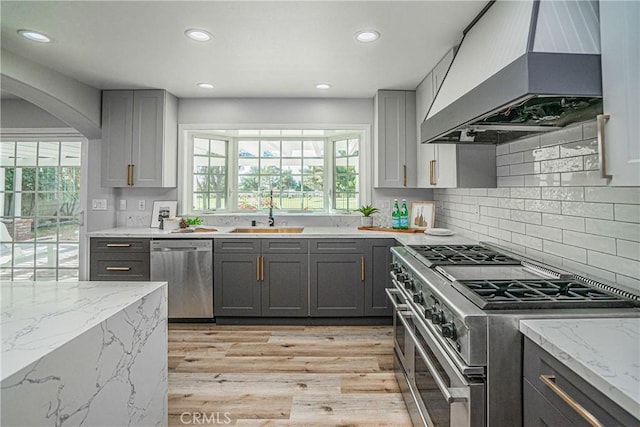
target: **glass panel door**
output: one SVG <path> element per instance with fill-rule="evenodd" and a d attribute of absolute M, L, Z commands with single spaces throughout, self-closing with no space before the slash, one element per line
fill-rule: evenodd
<path fill-rule="evenodd" d="M 79 280 L 79 258 L 80 226 L 77 219 L 80 209 L 81 139 L 52 140 L 41 138 L 37 140 L 0 140 L 0 280 Z"/>

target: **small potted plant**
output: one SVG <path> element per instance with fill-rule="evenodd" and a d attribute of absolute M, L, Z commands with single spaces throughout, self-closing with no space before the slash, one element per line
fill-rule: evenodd
<path fill-rule="evenodd" d="M 371 205 L 364 205 L 359 208 L 355 211 L 362 213 L 363 217 L 361 218 L 361 222 L 362 226 L 368 227 L 372 227 L 373 225 L 373 218 L 371 215 L 377 212 L 379 212 L 379 209 L 374 207 Z"/>

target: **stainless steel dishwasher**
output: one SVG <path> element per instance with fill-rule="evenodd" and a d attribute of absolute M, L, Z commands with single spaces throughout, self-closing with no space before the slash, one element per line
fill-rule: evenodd
<path fill-rule="evenodd" d="M 168 315 L 170 319 L 186 319 L 213 318 L 213 253 L 211 240 L 199 240 L 172 239 L 170 240 L 152 240 L 150 244 L 151 254 L 151 281 L 168 281 Z"/>

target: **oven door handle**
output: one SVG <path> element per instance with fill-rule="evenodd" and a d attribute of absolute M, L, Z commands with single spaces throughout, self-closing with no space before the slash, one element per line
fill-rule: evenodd
<path fill-rule="evenodd" d="M 396 311 L 406 310 L 408 308 L 407 304 L 399 304 L 396 302 L 395 295 L 400 294 L 400 292 L 398 289 L 390 288 L 385 288 L 385 291 L 393 307 Z"/>
<path fill-rule="evenodd" d="M 399 312 L 399 317 L 404 326 L 407 333 L 408 333 L 415 345 L 415 349 L 419 352 L 436 384 L 446 400 L 450 404 L 456 402 L 464 402 L 468 401 L 467 393 L 467 389 L 462 387 L 456 388 L 449 388 L 443 379 L 440 375 L 432 361 L 424 351 L 418 342 L 417 338 L 405 318 L 405 316 L 413 317 L 412 313 Z"/>

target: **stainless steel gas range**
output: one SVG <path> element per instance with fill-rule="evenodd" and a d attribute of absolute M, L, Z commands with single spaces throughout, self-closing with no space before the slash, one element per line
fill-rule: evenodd
<path fill-rule="evenodd" d="M 522 379 L 523 339 L 518 329 L 519 319 L 534 318 L 640 316 L 640 298 L 603 283 L 524 258 L 491 244 L 484 243 L 479 245 L 436 245 L 397 247 L 391 248 L 393 259 L 391 271 L 394 287 L 386 290 L 394 308 L 394 328 L 395 372 L 414 425 L 443 426 L 522 426 Z"/>

